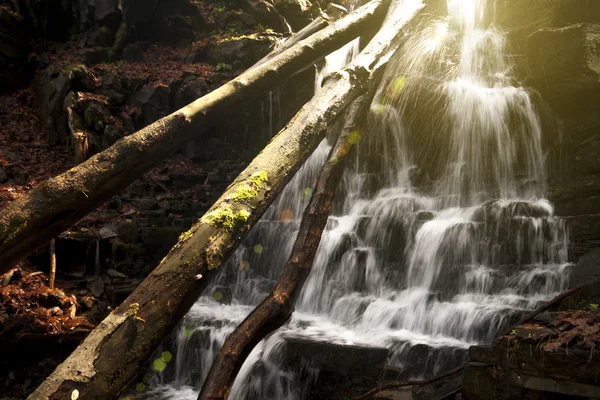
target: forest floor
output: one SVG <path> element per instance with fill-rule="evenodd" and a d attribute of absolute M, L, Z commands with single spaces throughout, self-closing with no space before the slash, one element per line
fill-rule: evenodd
<path fill-rule="evenodd" d="M 38 271 L 39 266 L 26 261 L 0 278 L 0 353 L 2 357 L 0 364 L 0 399 L 24 399 L 87 335 L 110 311 L 110 302 L 99 287 L 122 278 L 107 276 L 76 279 L 69 277 L 58 279 L 54 289 L 49 289 L 47 274 Z M 0 207 L 24 194 L 45 180 L 64 172 L 76 164 L 71 146 L 49 146 L 36 106 L 37 75 L 27 87 L 0 96 L 0 196 Z M 144 52 L 145 59 L 150 61 L 101 64 L 90 67 L 95 73 L 110 70 L 118 74 L 149 82 L 169 82 L 190 71 L 212 83 L 217 88 L 231 77 L 226 74 L 217 73 L 214 66 L 202 63 L 189 64 L 181 61 L 182 48 L 153 44 Z M 155 180 L 166 173 L 184 175 L 205 175 L 218 172 L 220 168 L 237 169 L 244 167 L 239 161 L 224 160 L 220 163 L 211 163 L 209 171 L 203 171 L 202 167 L 181 155 L 164 162 L 146 174 L 142 180 Z M 78 40 L 66 43 L 46 43 L 37 49 L 46 48 L 33 55 L 42 65 L 64 66 L 83 63 L 83 46 Z M 97 222 L 106 223 L 101 208 L 78 223 L 78 227 L 95 226 Z M 132 215 L 126 208 L 116 217 L 125 222 Z M 196 41 L 192 46 L 206 46 L 206 41 Z"/>

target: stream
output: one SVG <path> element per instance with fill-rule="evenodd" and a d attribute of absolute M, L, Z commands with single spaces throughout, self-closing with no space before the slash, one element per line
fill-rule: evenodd
<path fill-rule="evenodd" d="M 567 287 L 569 274 L 568 251 L 569 236 L 563 221 L 554 215 L 552 204 L 545 199 L 546 182 L 541 141 L 542 123 L 528 89 L 520 86 L 505 52 L 505 36 L 493 25 L 494 0 L 447 0 L 448 16 L 424 19 L 412 26 L 401 49 L 389 65 L 371 107 L 368 129 L 345 173 L 311 272 L 290 322 L 256 346 L 241 369 L 229 399 L 306 399 L 321 371 L 308 365 L 289 365 L 288 343 L 336 344 L 389 349 L 386 364 L 404 378 L 429 377 L 462 364 L 469 346 L 491 341 L 497 333 L 519 317 Z M 155 374 L 143 398 L 195 400 L 216 354 L 226 338 L 275 285 L 290 252 L 317 175 L 331 147 L 326 139 L 308 160 L 229 261 L 211 287 L 201 296 L 173 335 L 172 360 L 168 372 Z M 359 51 L 358 40 L 331 54 L 317 75 L 316 91 L 329 73 L 343 67 Z M 422 363 L 411 363 L 416 351 L 426 355 Z M 413 8 L 422 0 L 404 0 L 401 6 Z"/>

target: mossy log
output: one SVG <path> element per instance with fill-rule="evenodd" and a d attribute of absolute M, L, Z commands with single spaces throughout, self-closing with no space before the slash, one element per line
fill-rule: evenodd
<path fill-rule="evenodd" d="M 311 66 L 314 62 L 359 36 L 369 25 L 381 23 L 391 0 L 373 0 L 357 10 L 338 20 L 258 66 L 251 68 L 236 78 L 185 107 L 137 132 L 118 141 L 114 145 L 61 175 L 40 184 L 29 192 L 9 204 L 0 211 L 0 273 L 7 270 L 22 258 L 45 244 L 162 161 L 172 156 L 188 142 L 200 136 L 228 116 L 236 112 L 240 105 L 268 92 L 293 75 Z"/>
<path fill-rule="evenodd" d="M 402 24 L 396 30 L 382 29 L 388 35 L 387 40 L 374 38 L 352 64 L 328 78 L 322 88 L 272 140 L 236 179 L 210 209 L 189 231 L 182 234 L 178 242 L 156 268 L 120 306 L 113 311 L 59 367 L 29 396 L 28 400 L 67 399 L 76 389 L 82 399 L 112 399 L 134 378 L 145 362 L 190 308 L 217 273 L 217 269 L 233 252 L 296 172 L 323 139 L 329 126 L 338 118 L 355 99 L 365 93 L 372 80 L 381 72 L 395 47 L 393 41 Z"/>
<path fill-rule="evenodd" d="M 386 59 L 401 29 L 421 6 L 411 9 L 397 7 L 403 0 L 395 0 L 390 9 L 390 14 L 379 31 L 350 68 L 356 65 L 369 66 L 365 69 L 371 73 L 366 81 L 372 85 L 370 93 L 365 93 L 355 100 L 349 109 L 343 129 L 336 141 L 318 177 L 315 189 L 304 213 L 297 237 L 288 260 L 275 288 L 228 337 L 217 355 L 197 400 L 224 400 L 228 398 L 231 388 L 240 369 L 250 353 L 259 342 L 287 322 L 293 313 L 296 301 L 311 271 L 318 247 L 331 210 L 331 206 L 347 160 L 354 146 L 366 130 L 361 128 L 361 122 L 364 122 L 378 79 L 378 74 L 374 73 L 372 61 Z M 403 13 L 410 11 L 407 15 Z"/>
<path fill-rule="evenodd" d="M 263 302 L 255 308 L 245 320 L 231 333 L 218 353 L 197 400 L 206 400 L 227 399 L 235 379 L 242 365 L 252 350 L 261 340 L 284 324 L 291 317 L 296 301 L 311 270 L 323 231 L 326 225 L 335 193 L 341 179 L 346 162 L 359 138 L 365 130 L 360 126 L 365 117 L 372 97 L 365 94 L 354 101 L 348 112 L 344 128 L 338 137 L 319 175 L 312 195 L 303 216 L 297 237 L 287 263 L 275 288 Z"/>

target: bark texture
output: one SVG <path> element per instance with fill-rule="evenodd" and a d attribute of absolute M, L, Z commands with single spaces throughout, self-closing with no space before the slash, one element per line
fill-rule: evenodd
<path fill-rule="evenodd" d="M 248 70 L 235 79 L 187 106 L 135 133 L 118 141 L 114 145 L 61 175 L 42 183 L 25 195 L 7 205 L 0 214 L 0 273 L 6 271 L 20 259 L 45 244 L 78 221 L 98 206 L 165 159 L 174 155 L 184 144 L 201 135 L 228 115 L 235 112 L 239 105 L 267 92 L 296 73 L 310 66 L 314 62 L 358 36 L 368 25 L 380 23 L 391 0 L 372 0 L 367 4 L 263 63 Z"/>
<path fill-rule="evenodd" d="M 360 130 L 354 128 L 362 116 L 361 111 L 365 109 L 363 102 L 370 103 L 370 97 L 363 93 L 353 106 L 348 121 L 330 154 L 329 158 L 321 172 L 315 189 L 303 217 L 297 238 L 288 261 L 275 289 L 236 329 L 228 338 L 219 352 L 215 360 L 200 394 L 197 400 L 208 400 L 227 399 L 236 376 L 247 357 L 258 342 L 284 324 L 290 317 L 294 309 L 296 300 L 312 268 L 312 264 L 331 208 L 331 204 L 343 170 L 344 162 Z M 356 71 L 364 74 L 363 85 L 376 83 L 382 68 L 393 53 L 402 29 L 424 5 L 420 3 L 415 4 L 414 8 L 401 8 L 402 0 L 395 0 L 390 7 L 390 11 L 380 30 L 359 55 L 343 72 Z"/>
<path fill-rule="evenodd" d="M 321 170 L 313 193 L 305 211 L 290 257 L 275 288 L 270 294 L 230 335 L 218 353 L 199 396 L 197 400 L 206 400 L 227 399 L 234 381 L 242 365 L 254 347 L 269 334 L 279 328 L 291 317 L 298 296 L 311 270 L 324 228 L 331 210 L 332 202 L 350 152 L 364 130 L 359 127 L 360 121 L 364 119 L 372 97 L 365 94 L 355 100 L 348 113 L 346 124 L 330 153 L 327 161 Z"/>
<path fill-rule="evenodd" d="M 68 398 L 75 389 L 82 398 L 114 398 L 136 375 L 143 364 L 189 309 L 214 276 L 218 267 L 231 255 L 253 225 L 263 214 L 286 184 L 323 139 L 327 129 L 355 98 L 365 93 L 371 77 L 381 70 L 389 56 L 391 37 L 385 45 L 374 41 L 375 50 L 370 44 L 353 64 L 328 79 L 319 93 L 313 97 L 236 179 L 205 215 L 187 232 L 183 233 L 178 242 L 158 266 L 123 303 L 108 316 L 62 365 L 28 397 L 32 400 Z M 174 115 L 174 123 L 181 123 L 181 118 Z"/>
<path fill-rule="evenodd" d="M 59 367 L 29 396 L 28 400 L 68 399 L 76 389 L 82 399 L 112 399 L 135 377 L 141 367 L 189 309 L 216 274 L 218 268 L 232 253 L 300 167 L 323 139 L 328 128 L 356 98 L 366 92 L 371 79 L 379 75 L 395 48 L 394 38 L 412 15 L 406 15 L 395 21 L 395 32 L 383 28 L 388 40 L 374 38 L 351 65 L 327 79 L 323 87 L 272 140 L 236 179 L 211 208 L 189 231 L 182 234 L 178 242 L 155 269 L 121 305 L 113 311 Z M 205 113 L 197 110 L 213 109 L 201 99 L 181 112 L 166 118 L 173 124 L 193 124 L 196 119 L 202 120 Z M 361 20 L 374 20 L 373 15 L 384 14 L 389 2 L 377 1 L 367 4 L 369 18 L 365 17 L 363 8 Z M 289 53 L 304 52 L 304 41 L 260 67 L 277 74 L 279 70 L 267 66 Z M 231 95 L 249 90 L 243 75 L 238 80 L 239 88 L 230 87 Z M 343 21 L 345 17 L 317 35 L 321 35 Z M 321 53 L 310 49 L 305 49 L 311 54 Z"/>

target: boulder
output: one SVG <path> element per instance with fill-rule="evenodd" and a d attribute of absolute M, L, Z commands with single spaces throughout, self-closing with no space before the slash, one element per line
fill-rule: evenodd
<path fill-rule="evenodd" d="M 263 0 L 254 1 L 252 0 L 247 0 L 242 5 L 243 9 L 248 13 L 252 15 L 256 21 L 272 29 L 277 32 L 285 33 L 289 33 L 289 28 L 285 20 L 279 12 L 270 2 Z"/>
<path fill-rule="evenodd" d="M 341 375 L 356 375 L 368 379 L 376 379 L 382 368 L 386 363 L 389 351 L 387 348 L 371 347 L 349 344 L 343 344 L 321 341 L 308 338 L 290 336 L 285 338 L 285 347 L 283 359 L 284 366 L 293 368 L 299 365 L 306 365 L 311 368 L 317 368 L 322 370 L 334 372 Z"/>
<path fill-rule="evenodd" d="M 207 52 L 207 61 L 215 65 L 222 70 L 241 69 L 246 69 L 270 52 L 277 41 L 271 35 L 252 35 L 223 40 Z"/>
<path fill-rule="evenodd" d="M 163 84 L 148 84 L 132 94 L 129 98 L 127 102 L 137 108 L 134 114 L 134 124 L 138 130 L 169 114 L 170 112 L 170 91 L 169 87 Z"/>
<path fill-rule="evenodd" d="M 274 0 L 273 2 L 276 8 L 279 12 L 287 21 L 294 30 L 294 31 L 298 31 L 310 23 L 312 19 L 311 11 L 312 3 L 308 0 Z"/>
<path fill-rule="evenodd" d="M 183 107 L 208 93 L 208 86 L 205 80 L 201 78 L 196 78 L 192 76 L 185 79 L 183 81 L 176 89 L 173 98 L 173 109 L 178 109 Z"/>

